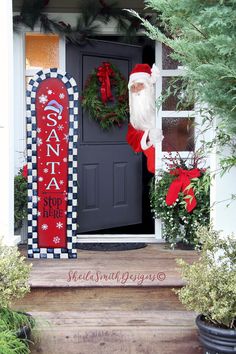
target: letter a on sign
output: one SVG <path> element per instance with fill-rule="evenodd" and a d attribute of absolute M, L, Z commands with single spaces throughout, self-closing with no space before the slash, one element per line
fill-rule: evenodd
<path fill-rule="evenodd" d="M 37 73 L 35 77 L 29 81 L 27 93 L 27 156 L 28 178 L 28 257 L 33 258 L 77 258 L 76 248 L 75 250 L 77 225 L 77 148 L 78 126 L 78 90 L 75 80 L 66 73 L 63 73 L 56 69 L 47 69 Z"/>

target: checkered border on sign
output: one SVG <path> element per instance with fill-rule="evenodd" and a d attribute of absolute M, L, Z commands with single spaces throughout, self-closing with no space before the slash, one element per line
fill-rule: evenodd
<path fill-rule="evenodd" d="M 78 108 L 79 100 L 78 88 L 76 82 L 68 73 L 62 72 L 56 68 L 52 68 L 39 71 L 29 83 L 26 95 L 26 109 L 27 131 L 27 155 L 28 177 L 28 257 L 31 258 L 59 259 L 72 258 L 77 258 L 76 246 L 77 236 L 77 199 L 78 195 L 77 176 L 77 151 L 78 129 Z M 69 124 L 68 169 L 68 181 L 67 224 L 67 248 L 38 248 L 37 219 L 38 210 L 37 207 L 37 133 L 36 110 L 36 95 L 37 89 L 41 82 L 49 78 L 56 78 L 61 80 L 66 86 L 69 98 Z"/>

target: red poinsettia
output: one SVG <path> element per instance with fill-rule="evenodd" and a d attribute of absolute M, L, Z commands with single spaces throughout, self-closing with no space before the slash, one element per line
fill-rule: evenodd
<path fill-rule="evenodd" d="M 27 178 L 28 175 L 27 164 L 25 164 L 22 169 L 22 176 L 25 178 Z"/>

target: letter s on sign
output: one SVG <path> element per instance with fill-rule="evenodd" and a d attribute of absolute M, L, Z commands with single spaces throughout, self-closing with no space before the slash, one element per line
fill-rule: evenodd
<path fill-rule="evenodd" d="M 56 126 L 57 124 L 57 120 L 56 119 L 51 117 L 52 116 L 57 117 L 57 113 L 50 113 L 48 114 L 47 115 L 47 119 L 48 119 L 53 122 L 53 124 L 49 124 L 47 121 L 47 126 L 52 127 L 52 126 Z"/>

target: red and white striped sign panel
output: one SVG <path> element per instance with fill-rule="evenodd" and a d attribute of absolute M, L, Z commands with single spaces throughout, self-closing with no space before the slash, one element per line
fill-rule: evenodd
<path fill-rule="evenodd" d="M 78 126 L 78 91 L 75 81 L 67 74 L 60 72 L 56 69 L 49 69 L 38 73 L 34 79 L 30 81 L 27 93 L 27 141 L 28 163 L 28 208 L 29 212 L 28 227 L 28 256 L 34 258 L 76 258 L 76 252 L 75 248 L 77 223 L 77 148 Z"/>

